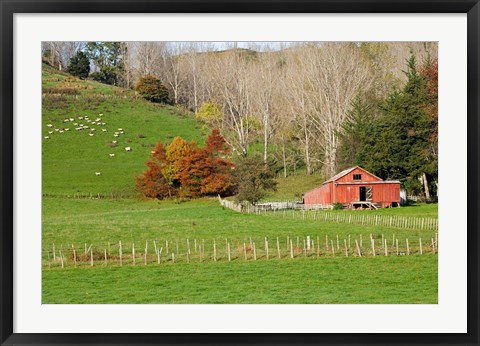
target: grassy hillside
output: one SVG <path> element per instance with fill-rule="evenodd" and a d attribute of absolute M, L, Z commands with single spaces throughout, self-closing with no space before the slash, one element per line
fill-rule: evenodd
<path fill-rule="evenodd" d="M 173 108 L 156 105 L 142 99 L 134 92 L 91 81 L 80 80 L 69 75 L 61 73 L 43 64 L 42 77 L 43 96 L 42 101 L 42 170 L 43 193 L 49 195 L 71 195 L 76 193 L 109 194 L 113 193 L 132 194 L 135 176 L 145 170 L 144 163 L 148 158 L 152 149 L 158 141 L 169 142 L 176 136 L 202 143 L 206 137 L 207 131 L 191 115 L 180 112 Z M 131 151 L 127 152 L 124 147 L 130 147 Z M 77 130 L 82 125 L 89 127 Z M 119 132 L 118 137 L 114 137 L 115 132 Z M 95 172 L 100 172 L 101 176 L 96 176 Z"/>

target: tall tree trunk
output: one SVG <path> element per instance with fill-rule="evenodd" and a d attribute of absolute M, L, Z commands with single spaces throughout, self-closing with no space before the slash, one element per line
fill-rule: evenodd
<path fill-rule="evenodd" d="M 286 156 L 285 147 L 285 139 L 283 133 L 282 135 L 282 153 L 284 172 L 284 176 L 286 179 L 287 175 Z"/>
<path fill-rule="evenodd" d="M 423 185 L 425 193 L 426 200 L 429 201 L 431 200 L 431 198 L 429 190 L 427 177 L 425 173 L 423 173 L 422 176 Z"/>

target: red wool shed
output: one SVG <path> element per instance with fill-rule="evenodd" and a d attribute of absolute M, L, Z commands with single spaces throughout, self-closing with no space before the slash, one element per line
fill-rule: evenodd
<path fill-rule="evenodd" d="M 358 166 L 354 166 L 339 173 L 326 181 L 319 187 L 305 193 L 303 199 L 304 203 L 306 207 L 313 207 L 317 206 L 322 207 L 332 206 L 336 203 L 341 203 L 348 207 L 395 207 L 400 205 L 400 181 L 385 181 L 362 168 Z"/>

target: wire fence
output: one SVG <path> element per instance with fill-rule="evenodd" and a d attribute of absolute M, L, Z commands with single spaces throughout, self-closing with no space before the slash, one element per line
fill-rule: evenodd
<path fill-rule="evenodd" d="M 82 244 L 57 244 L 53 243 L 51 249 L 45 249 L 42 253 L 42 266 L 50 268 L 116 266 L 156 265 L 182 263 L 220 262 L 295 259 L 303 258 L 372 257 L 433 255 L 438 253 L 438 232 L 430 238 L 400 239 L 393 235 L 387 239 L 383 234 L 371 234 L 364 236 L 360 234 L 353 235 L 331 236 L 327 235 L 307 236 L 250 237 L 232 239 L 227 238 L 171 240 L 167 239 L 147 241 L 141 243 L 109 242 L 100 246 L 86 243 Z"/>

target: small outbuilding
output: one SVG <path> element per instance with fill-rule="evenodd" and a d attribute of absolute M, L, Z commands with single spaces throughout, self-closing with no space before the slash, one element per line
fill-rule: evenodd
<path fill-rule="evenodd" d="M 386 181 L 358 166 L 347 169 L 330 178 L 319 187 L 305 193 L 303 197 L 303 202 L 306 208 L 331 208 L 334 204 L 339 203 L 343 204 L 347 208 L 375 208 L 396 207 L 400 206 L 400 181 Z"/>

